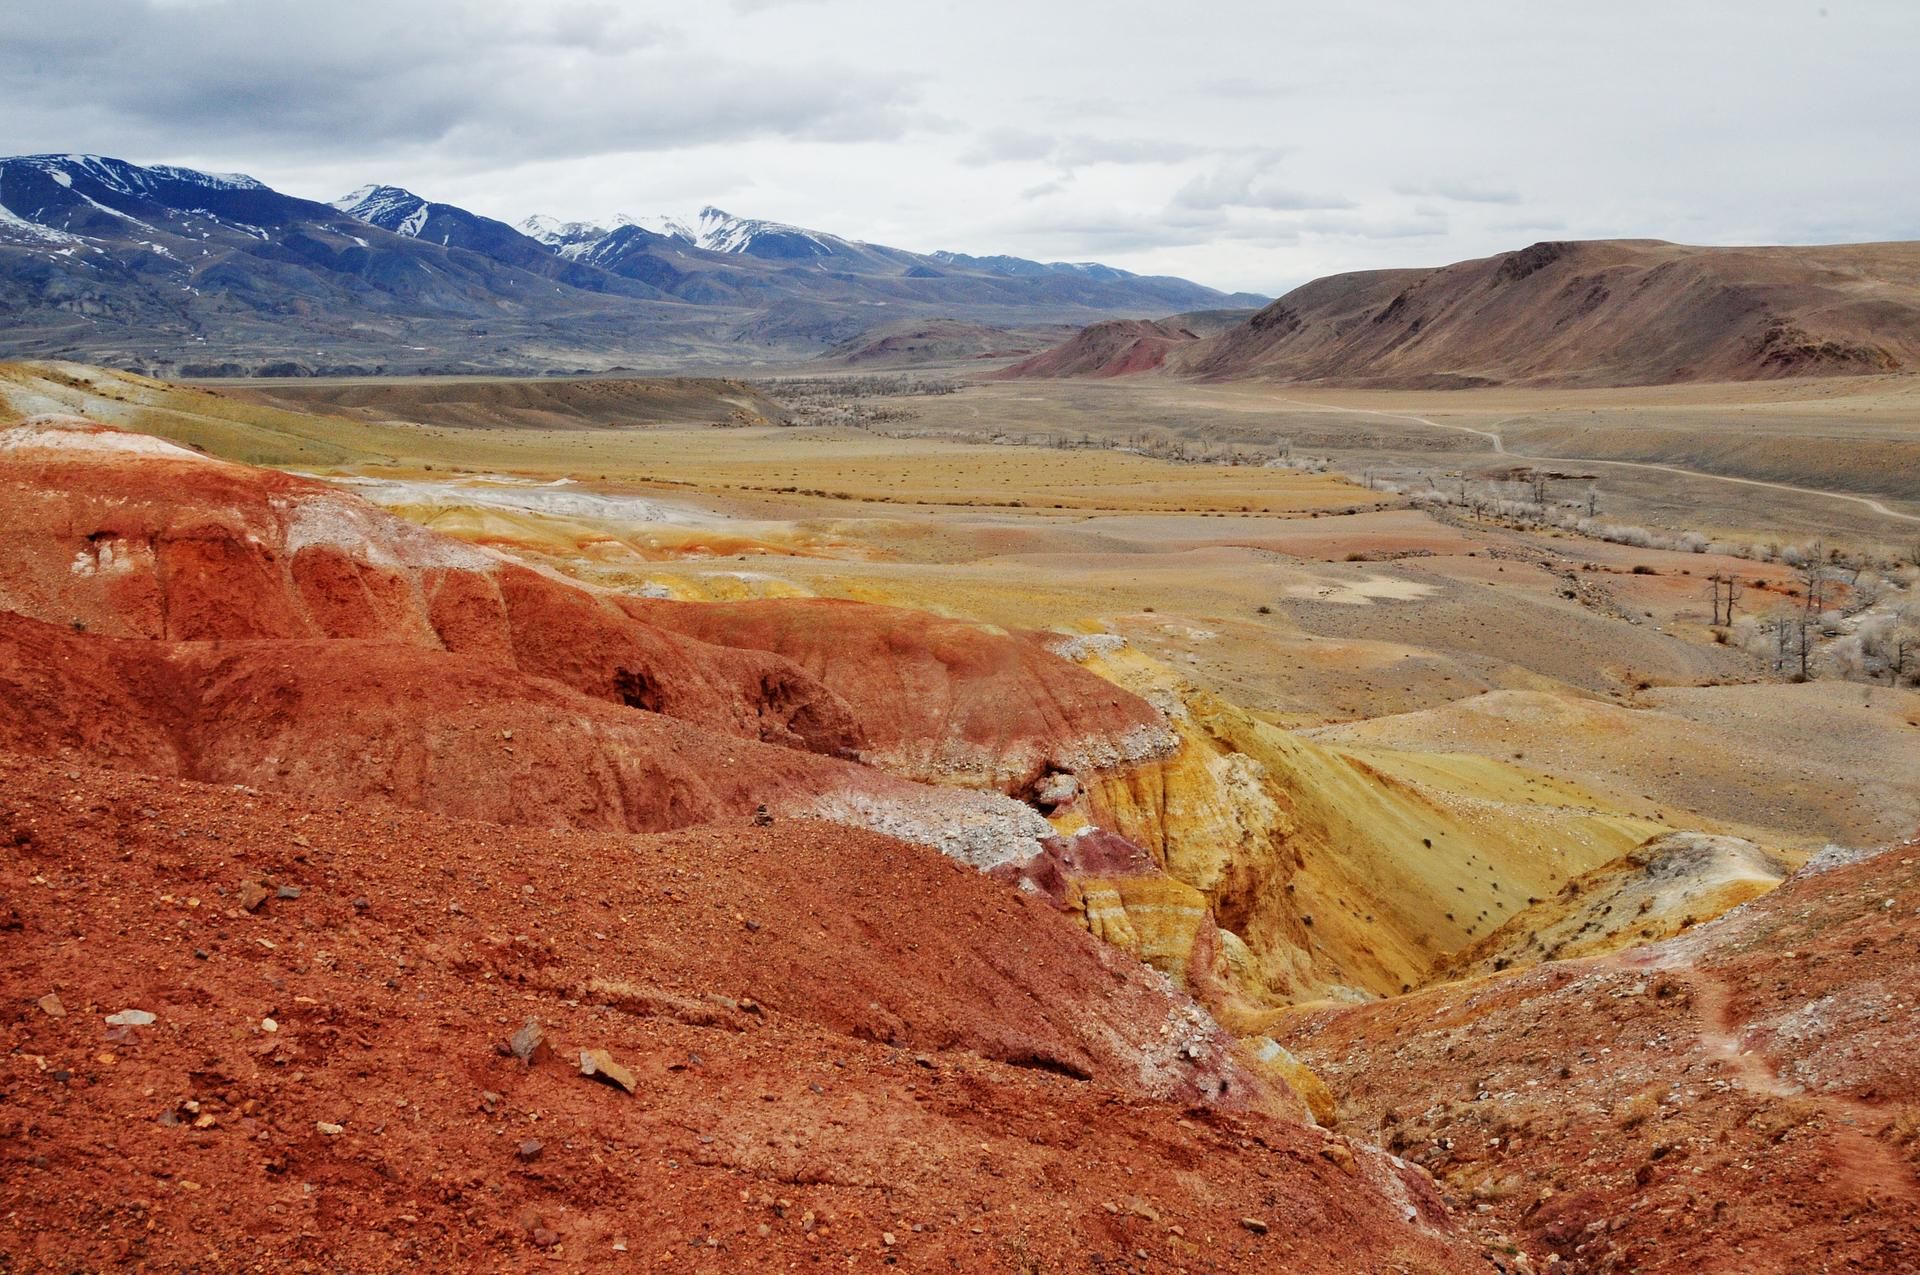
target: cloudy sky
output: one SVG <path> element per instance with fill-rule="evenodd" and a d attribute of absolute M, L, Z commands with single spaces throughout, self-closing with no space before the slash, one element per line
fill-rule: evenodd
<path fill-rule="evenodd" d="M 1334 269 L 1442 263 L 1554 237 L 1650 236 L 1707 244 L 1920 238 L 1920 4 L 1913 0 L 1445 0 L 1212 0 L 1205 4 L 1103 0 L 238 0 L 0 0 L 0 153 L 82 150 L 252 174 L 287 192 L 323 199 L 380 180 L 515 222 L 533 211 L 578 218 L 693 212 L 705 203 L 903 247 L 1091 260 L 1272 293 Z"/>

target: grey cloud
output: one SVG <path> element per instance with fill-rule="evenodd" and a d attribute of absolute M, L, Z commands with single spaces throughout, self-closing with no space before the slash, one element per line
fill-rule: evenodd
<path fill-rule="evenodd" d="M 1231 157 L 1190 180 L 1174 196 L 1174 205 L 1195 209 L 1241 208 L 1280 211 L 1337 210 L 1355 207 L 1352 201 L 1342 196 L 1303 190 L 1278 179 L 1275 154 L 1258 152 Z"/>
<path fill-rule="evenodd" d="M 666 149 L 757 137 L 842 141 L 899 137 L 920 115 L 913 81 L 902 75 L 750 65 L 684 49 L 677 31 L 633 16 L 631 8 L 602 2 L 491 9 L 436 0 L 400 6 L 375 0 L 346 0 L 327 6 L 214 3 L 160 10 L 137 0 L 70 0 L 56 17 L 0 8 L 0 80 L 31 90 L 13 95 L 14 131 L 39 132 L 56 145 L 91 143 L 101 149 L 129 149 L 188 134 L 197 150 L 273 148 L 277 154 L 319 156 L 376 150 L 451 150 L 488 162 Z"/>
<path fill-rule="evenodd" d="M 1445 179 L 1433 181 L 1403 184 L 1393 187 L 1396 193 L 1408 196 L 1431 197 L 1462 203 L 1513 205 L 1523 200 L 1518 192 L 1499 184 Z"/>

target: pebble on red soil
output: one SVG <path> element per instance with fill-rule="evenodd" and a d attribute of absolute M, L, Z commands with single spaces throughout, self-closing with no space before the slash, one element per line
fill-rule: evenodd
<path fill-rule="evenodd" d="M 544 1144 L 538 1140 L 529 1139 L 521 1143 L 517 1150 L 517 1155 L 521 1160 L 530 1162 L 537 1159 L 543 1154 Z"/>
<path fill-rule="evenodd" d="M 249 880 L 242 883 L 238 891 L 238 901 L 243 909 L 250 912 L 258 910 L 270 896 L 270 892 L 258 881 Z"/>
<path fill-rule="evenodd" d="M 580 1069 L 583 1076 L 601 1080 L 631 1093 L 637 1088 L 637 1079 L 632 1072 L 615 1061 L 607 1050 L 601 1049 L 580 1051 Z"/>
<path fill-rule="evenodd" d="M 63 1018 L 66 1014 L 66 1010 L 56 993 L 49 993 L 38 1000 L 38 1007 L 48 1016 L 54 1018 Z"/>
<path fill-rule="evenodd" d="M 509 1038 L 508 1047 L 513 1056 L 530 1067 L 551 1058 L 552 1051 L 542 1028 L 536 1019 L 530 1018 Z"/>

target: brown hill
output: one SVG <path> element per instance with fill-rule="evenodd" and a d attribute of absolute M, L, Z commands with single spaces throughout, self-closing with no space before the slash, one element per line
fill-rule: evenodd
<path fill-rule="evenodd" d="M 1043 349 L 1073 332 L 1070 326 L 1054 325 L 1019 328 L 998 327 L 952 319 L 935 319 L 893 323 L 869 330 L 829 351 L 822 361 L 842 366 L 869 369 L 918 366 L 969 360 L 1001 361 Z"/>
<path fill-rule="evenodd" d="M 1085 377 L 1113 377 L 1155 370 L 1163 366 L 1172 350 L 1200 340 L 1192 330 L 1169 323 L 1144 320 L 1114 320 L 1089 326 L 1059 346 L 992 374 L 993 379 Z"/>
<path fill-rule="evenodd" d="M 1003 372 L 1008 376 L 1106 375 L 1158 367 L 1207 378 L 1255 377 L 1399 388 L 1447 388 L 1494 384 L 1607 386 L 1894 372 L 1920 366 L 1920 243 L 1792 247 L 1710 248 L 1639 240 L 1554 242 L 1436 269 L 1375 271 L 1331 276 L 1305 284 L 1228 332 L 1133 361 L 1111 357 L 1116 339 L 1099 325 L 1059 348 Z"/>

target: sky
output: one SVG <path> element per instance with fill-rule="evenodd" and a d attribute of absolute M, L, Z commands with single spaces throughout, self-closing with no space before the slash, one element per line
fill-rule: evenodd
<path fill-rule="evenodd" d="M 1586 0 L 1321 0 L 1160 0 L 680 0 L 5 0 L 0 5 L 0 152 L 82 151 L 250 174 L 288 193 L 327 200 L 375 180 L 515 223 L 533 212 L 581 220 L 691 213 L 708 204 L 898 247 L 1091 261 L 1271 294 L 1340 270 L 1441 264 L 1557 238 L 1652 237 L 1695 243 L 1797 243 L 1920 238 L 1920 0 Z"/>

